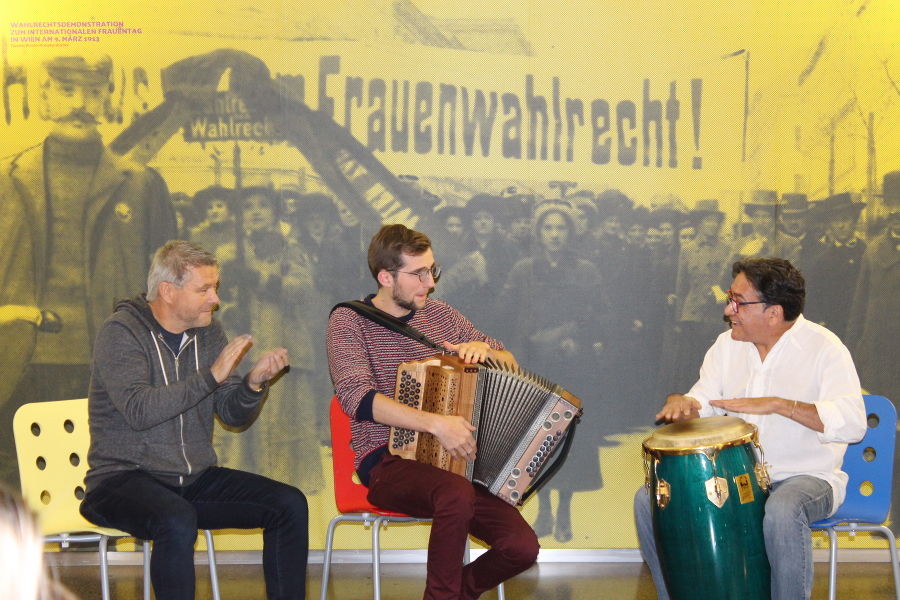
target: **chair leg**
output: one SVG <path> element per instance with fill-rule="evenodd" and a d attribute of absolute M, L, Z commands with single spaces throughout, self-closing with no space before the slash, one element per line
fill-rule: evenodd
<path fill-rule="evenodd" d="M 144 600 L 150 600 L 150 560 L 151 556 L 150 549 L 150 540 L 140 540 L 141 544 L 141 550 L 144 556 L 143 560 L 144 578 Z"/>
<path fill-rule="evenodd" d="M 213 600 L 220 600 L 219 586 L 215 553 L 213 536 L 211 530 L 204 530 L 206 540 L 209 566 L 212 592 L 212 596 Z"/>
<path fill-rule="evenodd" d="M 828 534 L 830 546 L 829 569 L 829 600 L 836 600 L 837 559 L 838 545 L 837 532 L 831 527 L 826 530 Z"/>
<path fill-rule="evenodd" d="M 101 580 L 101 596 L 102 600 L 109 600 L 110 596 L 109 581 L 107 549 L 109 536 L 101 535 L 99 543 L 100 574 Z"/>
<path fill-rule="evenodd" d="M 504 582 L 502 582 L 498 585 L 497 590 L 498 600 L 505 600 L 505 591 Z"/>
<path fill-rule="evenodd" d="M 892 530 L 885 526 L 881 526 L 880 529 L 884 535 L 888 538 L 889 548 L 893 574 L 896 600 L 900 600 L 900 564 L 898 564 L 898 555 L 896 545 L 896 538 Z"/>
<path fill-rule="evenodd" d="M 373 567 L 373 600 L 380 600 L 380 593 L 381 589 L 380 582 L 380 530 L 383 523 L 383 518 L 379 517 L 374 520 L 372 527 L 372 545 Z"/>
<path fill-rule="evenodd" d="M 334 533 L 336 525 L 343 520 L 340 515 L 333 518 L 330 522 L 327 530 L 325 552 L 323 562 L 322 581 L 320 593 L 320 600 L 326 600 L 327 594 L 327 589 L 331 563 Z"/>

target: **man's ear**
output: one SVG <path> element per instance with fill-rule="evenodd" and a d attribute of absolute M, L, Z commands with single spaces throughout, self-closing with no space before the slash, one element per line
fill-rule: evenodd
<path fill-rule="evenodd" d="M 769 310 L 770 318 L 778 321 L 783 320 L 784 314 L 784 308 L 780 305 L 777 304 L 768 306 Z"/>
<path fill-rule="evenodd" d="M 393 287 L 394 278 L 393 274 L 389 271 L 382 269 L 378 273 L 376 278 L 379 284 L 383 287 Z"/>
<path fill-rule="evenodd" d="M 158 284 L 157 292 L 157 296 L 167 303 L 171 303 L 173 292 L 175 288 L 173 283 L 167 281 L 163 281 Z"/>

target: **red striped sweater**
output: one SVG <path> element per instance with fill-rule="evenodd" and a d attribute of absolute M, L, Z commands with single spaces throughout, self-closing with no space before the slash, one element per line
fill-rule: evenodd
<path fill-rule="evenodd" d="M 350 309 L 342 307 L 333 311 L 328 324 L 327 345 L 330 374 L 339 400 L 345 412 L 351 416 L 352 441 L 355 454 L 355 469 L 370 454 L 386 447 L 391 427 L 360 417 L 371 414 L 371 404 L 375 391 L 392 398 L 394 392 L 398 366 L 403 362 L 424 359 L 435 355 L 436 351 L 418 342 L 380 326 Z M 428 298 L 423 309 L 415 311 L 402 319 L 435 342 L 448 341 L 455 344 L 471 341 L 483 341 L 496 350 L 504 349 L 502 343 L 482 333 L 458 311 L 441 300 Z M 364 300 L 371 305 L 371 296 Z"/>

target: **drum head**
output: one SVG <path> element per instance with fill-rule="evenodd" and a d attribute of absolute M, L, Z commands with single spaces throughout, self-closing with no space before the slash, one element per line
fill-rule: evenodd
<path fill-rule="evenodd" d="M 673 451 L 677 450 L 698 449 L 707 447 L 728 445 L 750 441 L 755 436 L 756 426 L 748 423 L 738 417 L 730 416 L 716 416 L 691 419 L 670 424 L 659 428 L 649 437 L 643 443 L 644 448 L 648 450 Z"/>

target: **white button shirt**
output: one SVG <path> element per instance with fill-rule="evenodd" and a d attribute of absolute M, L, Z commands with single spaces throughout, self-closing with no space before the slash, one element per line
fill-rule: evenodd
<path fill-rule="evenodd" d="M 846 445 L 860 440 L 866 431 L 866 417 L 859 379 L 850 353 L 837 336 L 822 326 L 808 321 L 801 315 L 776 343 L 762 362 L 754 343 L 732 340 L 730 331 L 723 332 L 706 353 L 699 379 L 687 394 L 701 403 L 700 416 L 735 415 L 758 427 L 760 443 L 772 482 L 777 482 L 802 473 L 826 480 L 834 490 L 833 512 L 843 503 L 848 478 L 841 468 Z M 730 412 L 710 405 L 710 400 L 773 396 L 815 405 L 825 432 L 819 433 L 779 414 L 762 415 Z"/>

